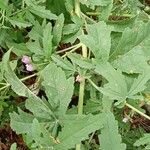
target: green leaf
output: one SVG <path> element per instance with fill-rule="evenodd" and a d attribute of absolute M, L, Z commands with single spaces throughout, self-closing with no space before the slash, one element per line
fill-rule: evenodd
<path fill-rule="evenodd" d="M 136 94 L 143 91 L 146 87 L 145 85 L 150 78 L 150 67 L 147 67 L 147 69 L 145 69 L 141 75 L 139 75 L 137 79 L 135 79 L 128 93 L 128 97 L 130 98 Z"/>
<path fill-rule="evenodd" d="M 10 113 L 10 120 L 11 118 L 10 124 L 11 128 L 18 134 L 30 133 L 32 131 L 30 130 L 32 126 L 32 122 L 34 118 L 31 114 L 23 112 L 21 109 L 18 109 L 19 114 L 18 114 L 15 112 Z"/>
<path fill-rule="evenodd" d="M 68 61 L 65 57 L 64 59 L 59 56 L 60 55 L 54 55 L 54 53 L 51 57 L 52 59 L 56 64 L 64 69 L 72 71 L 76 71 L 75 70 L 74 66 L 69 62 L 71 61 Z"/>
<path fill-rule="evenodd" d="M 88 6 L 94 9 L 94 6 L 106 6 L 110 4 L 111 2 L 111 0 L 80 0 L 81 3 L 86 5 L 87 6 Z"/>
<path fill-rule="evenodd" d="M 119 133 L 118 128 L 118 124 L 113 113 L 111 112 L 112 108 L 112 106 L 113 100 L 111 100 L 107 97 L 104 96 L 102 100 L 103 106 L 102 115 L 104 119 L 103 120 L 103 128 L 101 130 L 101 135 L 100 133 L 99 138 L 101 149 L 106 150 L 104 149 L 109 150 L 124 150 L 126 149 L 126 145 L 123 143 L 122 142 L 121 135 Z"/>
<path fill-rule="evenodd" d="M 74 78 L 72 77 L 68 79 L 67 79 L 65 74 L 63 70 L 60 68 L 59 68 L 54 64 L 49 64 L 42 72 L 42 74 L 41 74 L 44 80 L 42 83 L 43 87 L 44 86 L 46 94 L 47 94 L 49 103 L 53 106 L 52 107 L 56 109 L 57 108 L 58 113 L 61 115 L 65 114 L 67 110 L 69 104 L 71 100 L 72 94 L 73 96 L 74 84 Z"/>
<path fill-rule="evenodd" d="M 107 96 L 112 99 L 114 99 L 121 100 L 121 101 L 126 99 L 127 93 L 127 87 L 125 79 L 121 72 L 119 70 L 115 70 L 109 63 L 104 63 L 106 64 L 97 64 L 96 67 L 95 71 L 99 74 L 103 76 L 108 82 L 108 83 L 104 85 L 104 88 L 101 88 L 102 93 L 106 96 Z"/>
<path fill-rule="evenodd" d="M 18 134 L 27 134 L 27 136 L 31 137 L 35 142 L 38 146 L 43 146 L 45 147 L 52 146 L 52 142 L 53 138 L 51 137 L 49 132 L 47 131 L 45 126 L 46 124 L 47 123 L 50 125 L 50 122 L 45 122 L 40 122 L 31 115 L 28 113 L 26 113 L 19 109 L 19 114 L 15 113 L 16 112 L 10 113 L 11 120 L 10 124 L 11 122 L 11 128 Z"/>
<path fill-rule="evenodd" d="M 94 68 L 93 64 L 90 62 L 91 61 L 86 58 L 83 58 L 82 56 L 78 54 L 71 53 L 67 55 L 71 60 L 73 63 L 81 67 L 81 68 L 90 69 Z"/>
<path fill-rule="evenodd" d="M 43 45 L 44 53 L 46 58 L 49 59 L 52 53 L 52 41 L 53 35 L 51 34 L 52 28 L 51 24 L 49 22 L 44 29 L 43 32 Z"/>
<path fill-rule="evenodd" d="M 65 149 L 75 148 L 75 144 L 77 144 L 86 139 L 88 139 L 88 135 L 93 132 L 94 132 L 99 129 L 102 128 L 102 124 L 103 118 L 102 119 L 101 115 L 92 115 L 82 116 L 80 117 L 76 115 L 70 115 L 66 116 L 67 117 L 62 120 L 64 120 L 63 123 L 64 126 L 58 137 L 60 141 L 60 144 L 57 145 L 53 148 L 60 149 L 63 147 Z"/>
<path fill-rule="evenodd" d="M 11 85 L 13 90 L 14 90 L 14 92 L 21 96 L 26 96 L 26 92 L 27 93 L 29 89 L 21 82 L 12 70 L 9 63 L 9 58 L 11 50 L 10 50 L 6 53 L 5 54 L 3 58 L 3 61 L 2 62 L 4 67 L 3 68 L 4 77 L 6 78 L 7 82 Z"/>
<path fill-rule="evenodd" d="M 61 40 L 62 36 L 62 32 L 64 24 L 64 16 L 62 13 L 59 17 L 58 15 L 58 19 L 56 21 L 55 25 L 53 29 L 53 42 L 55 46 L 59 46 L 58 45 Z"/>
<path fill-rule="evenodd" d="M 100 102 L 98 101 L 90 100 L 89 99 L 84 107 L 84 112 L 87 113 L 91 113 L 100 112 L 98 111 L 102 110 L 102 106 Z"/>
<path fill-rule="evenodd" d="M 108 83 L 103 86 L 105 87 L 101 88 L 101 86 L 99 89 L 104 95 L 109 97 L 111 99 L 116 99 L 121 101 L 126 99 L 127 98 L 131 98 L 135 99 L 137 98 L 136 95 L 137 94 L 140 92 L 141 92 L 146 88 L 145 85 L 150 78 L 150 68 L 148 67 L 144 70 L 142 74 L 136 79 L 134 79 L 134 81 L 131 85 L 128 91 L 127 88 L 127 84 L 125 78 L 121 72 L 122 71 L 116 70 L 108 63 L 105 64 L 97 64 L 95 71 L 101 75 L 105 78 L 107 79 Z"/>
<path fill-rule="evenodd" d="M 66 0 L 65 1 L 63 0 L 54 0 L 56 1 L 52 0 L 48 0 L 47 2 L 46 0 L 46 5 L 49 10 L 51 10 L 52 13 L 59 15 L 63 13 L 65 17 L 65 19 L 68 23 L 70 21 L 70 17 L 68 12 L 67 11 L 65 6 Z"/>
<path fill-rule="evenodd" d="M 73 12 L 74 8 L 74 0 L 65 0 L 65 6 L 67 11 L 71 14 Z"/>
<path fill-rule="evenodd" d="M 55 119 L 55 117 L 54 113 L 53 113 L 49 103 L 45 103 L 44 101 L 37 97 L 33 96 L 29 94 L 28 97 L 27 101 L 26 99 L 26 103 L 25 105 L 27 109 L 31 111 L 34 115 L 34 116 L 38 118 L 42 118 L 48 120 L 52 120 L 54 117 Z"/>
<path fill-rule="evenodd" d="M 4 55 L 3 60 L 3 65 L 4 67 L 2 72 L 4 73 L 4 76 L 9 84 L 10 84 L 13 91 L 17 94 L 21 96 L 28 97 L 30 98 L 26 101 L 26 108 L 30 110 L 35 116 L 47 119 L 51 119 L 51 116 L 55 117 L 49 106 L 46 104 L 26 87 L 18 78 L 12 70 L 9 63 L 9 58 L 11 50 L 10 52 L 10 50 Z"/>
<path fill-rule="evenodd" d="M 138 146 L 138 147 L 142 145 L 143 146 L 145 146 L 146 144 L 145 150 L 149 150 L 150 146 L 150 134 L 146 133 L 148 134 L 144 134 L 144 137 L 142 137 L 135 142 L 134 145 L 134 146 Z"/>
<path fill-rule="evenodd" d="M 122 55 L 128 52 L 133 48 L 138 45 L 145 40 L 148 36 L 150 32 L 150 27 L 149 29 L 150 23 L 150 22 L 146 23 L 143 23 L 137 22 L 133 28 L 132 29 L 128 28 L 126 28 L 122 34 L 122 36 L 116 48 L 112 54 L 111 53 L 110 59 L 112 60 L 116 59 L 119 55 Z"/>
<path fill-rule="evenodd" d="M 36 119 L 34 119 L 32 125 L 31 129 L 31 133 L 30 135 L 35 142 L 35 146 L 36 145 L 41 148 L 41 147 L 51 149 L 54 147 L 51 145 L 55 144 L 53 142 L 53 138 L 48 131 L 44 126 L 44 124 L 38 123 L 40 122 Z"/>
<path fill-rule="evenodd" d="M 26 46 L 30 51 L 30 53 L 33 53 L 37 55 L 44 55 L 44 53 L 40 44 L 39 40 L 34 41 L 36 42 L 28 42 L 27 41 Z"/>
<path fill-rule="evenodd" d="M 147 57 L 143 51 L 143 47 L 139 46 L 137 46 L 130 51 L 122 56 L 121 56 L 112 62 L 113 66 L 118 69 L 129 74 L 138 73 L 142 73 L 148 66 L 147 60 L 148 61 Z"/>
<path fill-rule="evenodd" d="M 79 30 L 81 26 L 77 24 L 68 24 L 64 26 L 63 29 L 63 34 L 66 35 L 74 33 L 77 33 Z"/>
<path fill-rule="evenodd" d="M 16 27 L 20 28 L 24 28 L 32 26 L 33 25 L 29 22 L 27 22 L 22 20 L 16 19 L 9 19 L 9 21 L 13 26 L 14 27 L 18 26 Z"/>
<path fill-rule="evenodd" d="M 14 53 L 18 56 L 29 55 L 31 55 L 31 53 L 27 47 L 25 43 L 18 43 L 20 44 L 11 42 L 6 42 L 6 43 L 9 49 L 10 47 Z"/>
<path fill-rule="evenodd" d="M 6 0 L 0 0 L 0 9 L 4 10 L 8 9 L 7 3 Z"/>
<path fill-rule="evenodd" d="M 78 38 L 81 40 L 82 44 L 83 43 L 92 51 L 96 58 L 100 59 L 104 61 L 107 61 L 109 57 L 110 48 L 111 46 L 111 39 L 110 35 L 111 33 L 111 29 L 105 24 L 107 23 L 101 22 L 97 23 L 96 23 L 92 25 L 88 25 L 87 28 L 88 35 L 83 35 Z"/>
<path fill-rule="evenodd" d="M 108 20 L 110 15 L 113 8 L 113 0 L 110 0 L 110 3 L 106 6 L 104 6 L 100 8 L 101 10 L 101 12 L 99 16 L 99 20 L 109 21 Z"/>
<path fill-rule="evenodd" d="M 15 143 L 13 143 L 10 148 L 10 150 L 17 150 L 17 144 Z"/>
<path fill-rule="evenodd" d="M 43 37 L 43 28 L 38 21 L 36 21 L 33 27 L 29 33 L 28 31 L 28 34 L 29 38 L 35 40 L 35 41 L 38 40 L 38 39 Z"/>
<path fill-rule="evenodd" d="M 36 2 L 33 0 L 24 0 L 24 2 L 25 2 L 27 6 L 33 6 Z"/>
<path fill-rule="evenodd" d="M 101 145 L 101 149 L 106 150 L 126 150 L 126 146 L 125 144 L 121 142 L 121 136 L 118 132 L 118 125 L 116 120 L 115 119 L 114 115 L 109 110 L 108 112 L 104 112 L 102 113 L 103 115 L 104 120 L 103 123 L 103 128 L 101 130 L 101 134 L 99 136 L 100 143 Z"/>
<path fill-rule="evenodd" d="M 73 44 L 83 33 L 81 27 L 78 31 L 71 34 L 68 34 L 63 37 L 62 42 L 65 43 L 69 43 Z"/>
<path fill-rule="evenodd" d="M 103 119 L 104 117 L 103 124 L 103 128 L 101 130 L 101 135 L 100 133 L 99 137 L 101 144 L 101 149 L 112 150 L 126 150 L 126 146 L 125 144 L 121 142 L 121 136 L 118 132 L 118 128 L 117 121 L 116 121 L 114 116 L 113 113 L 109 112 L 103 112 Z"/>
<path fill-rule="evenodd" d="M 50 10 L 46 10 L 44 6 L 38 6 L 34 5 L 32 8 L 31 6 L 29 10 L 34 14 L 40 17 L 46 19 L 44 18 L 51 20 L 56 20 L 57 18 L 57 16 L 49 11 Z"/>

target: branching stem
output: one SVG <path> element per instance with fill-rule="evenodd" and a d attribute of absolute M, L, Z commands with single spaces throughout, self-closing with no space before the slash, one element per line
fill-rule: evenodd
<path fill-rule="evenodd" d="M 150 120 L 150 116 L 147 115 L 140 111 L 136 108 L 129 104 L 130 103 L 125 102 L 125 105 L 137 113 L 149 120 Z M 96 89 L 101 92 L 100 88 L 90 79 L 88 77 L 87 79 L 92 86 Z"/>

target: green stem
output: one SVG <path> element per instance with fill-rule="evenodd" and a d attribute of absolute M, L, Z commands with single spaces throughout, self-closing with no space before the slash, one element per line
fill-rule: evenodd
<path fill-rule="evenodd" d="M 2 26 L 4 26 L 5 18 L 5 10 L 3 10 L 2 13 Z"/>
<path fill-rule="evenodd" d="M 87 15 L 96 16 L 101 14 L 98 12 L 86 12 Z"/>
<path fill-rule="evenodd" d="M 19 80 L 24 81 L 33 77 L 37 75 L 37 73 L 36 73 L 34 74 L 33 74 L 29 76 L 25 77 Z M 0 92 L 1 91 L 4 89 L 10 87 L 8 86 L 12 86 L 8 83 L 6 85 L 0 88 Z"/>
<path fill-rule="evenodd" d="M 130 108 L 134 111 L 141 115 L 142 116 L 148 119 L 149 120 L 150 120 L 150 116 L 147 115 L 137 109 L 131 105 L 126 102 L 125 105 Z M 101 92 L 100 88 L 94 83 L 91 79 L 87 78 L 89 82 L 90 82 L 93 87 L 96 87 L 94 88 Z"/>
<path fill-rule="evenodd" d="M 80 14 L 86 19 L 92 23 L 96 23 L 96 21 L 95 21 L 83 13 Z"/>
<path fill-rule="evenodd" d="M 81 43 L 77 44 L 67 48 L 60 51 L 56 52 L 58 54 L 68 51 L 79 46 L 81 46 Z"/>
<path fill-rule="evenodd" d="M 85 78 L 84 77 L 80 84 L 79 92 L 79 96 L 78 107 L 78 114 L 80 117 L 83 113 L 83 109 L 84 95 L 85 82 Z"/>
<path fill-rule="evenodd" d="M 147 115 L 137 109 L 131 105 L 126 102 L 125 105 L 130 108 L 134 111 L 136 112 L 147 119 L 150 120 L 150 116 Z"/>
<path fill-rule="evenodd" d="M 100 88 L 90 79 L 88 77 L 87 79 L 92 86 L 100 92 L 101 92 Z"/>
<path fill-rule="evenodd" d="M 80 7 L 80 3 L 79 0 L 75 0 L 75 11 L 76 15 L 80 17 L 81 13 Z"/>
<path fill-rule="evenodd" d="M 130 18 L 131 17 L 135 17 L 131 14 L 124 14 L 116 16 L 113 16 L 113 14 L 111 14 L 110 17 L 120 17 L 118 16 L 123 17 L 129 17 Z M 101 14 L 98 12 L 86 12 L 87 15 L 93 16 L 99 16 Z M 88 17 L 89 16 L 87 16 L 87 17 Z"/>
<path fill-rule="evenodd" d="M 63 58 L 67 56 L 68 54 L 73 52 L 82 46 L 81 42 L 79 45 L 74 48 L 70 51 L 61 56 Z"/>
<path fill-rule="evenodd" d="M 80 117 L 83 113 L 83 109 L 84 95 L 85 83 L 85 79 L 83 76 L 83 79 L 80 83 L 79 94 L 78 109 L 78 114 Z M 80 4 L 79 0 L 75 0 L 75 12 L 78 17 L 81 17 L 81 13 Z M 83 43 L 82 46 L 82 53 L 83 57 L 85 57 L 86 59 L 87 55 L 87 49 L 85 45 Z M 76 146 L 76 150 L 80 150 L 81 148 L 81 144 L 77 144 Z M 84 35 L 84 32 L 83 33 Z"/>

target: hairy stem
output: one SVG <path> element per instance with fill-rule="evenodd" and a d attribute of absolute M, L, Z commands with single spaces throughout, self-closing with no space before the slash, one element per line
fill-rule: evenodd
<path fill-rule="evenodd" d="M 85 83 L 85 79 L 83 76 L 83 79 L 80 83 L 79 94 L 78 109 L 78 114 L 79 116 L 83 114 L 83 109 L 84 95 Z M 81 13 L 80 4 L 79 0 L 75 0 L 75 12 L 78 17 L 81 17 Z M 85 59 L 87 56 L 87 49 L 85 45 L 83 43 L 82 48 L 82 54 Z M 77 144 L 76 146 L 76 150 L 80 150 L 81 148 L 81 144 Z M 84 32 L 83 33 L 84 35 Z"/>

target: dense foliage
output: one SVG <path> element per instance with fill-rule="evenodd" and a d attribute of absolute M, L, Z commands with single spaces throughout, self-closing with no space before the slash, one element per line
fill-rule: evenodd
<path fill-rule="evenodd" d="M 150 149 L 150 91 L 150 12 L 149 1 L 127 0 L 0 0 L 0 105 L 0 116 L 1 128 L 10 123 L 12 130 L 21 135 L 28 148 L 32 150 L 99 150 L 132 150 L 137 149 L 141 150 Z M 17 142 L 11 145 L 12 150 L 17 149 Z"/>

